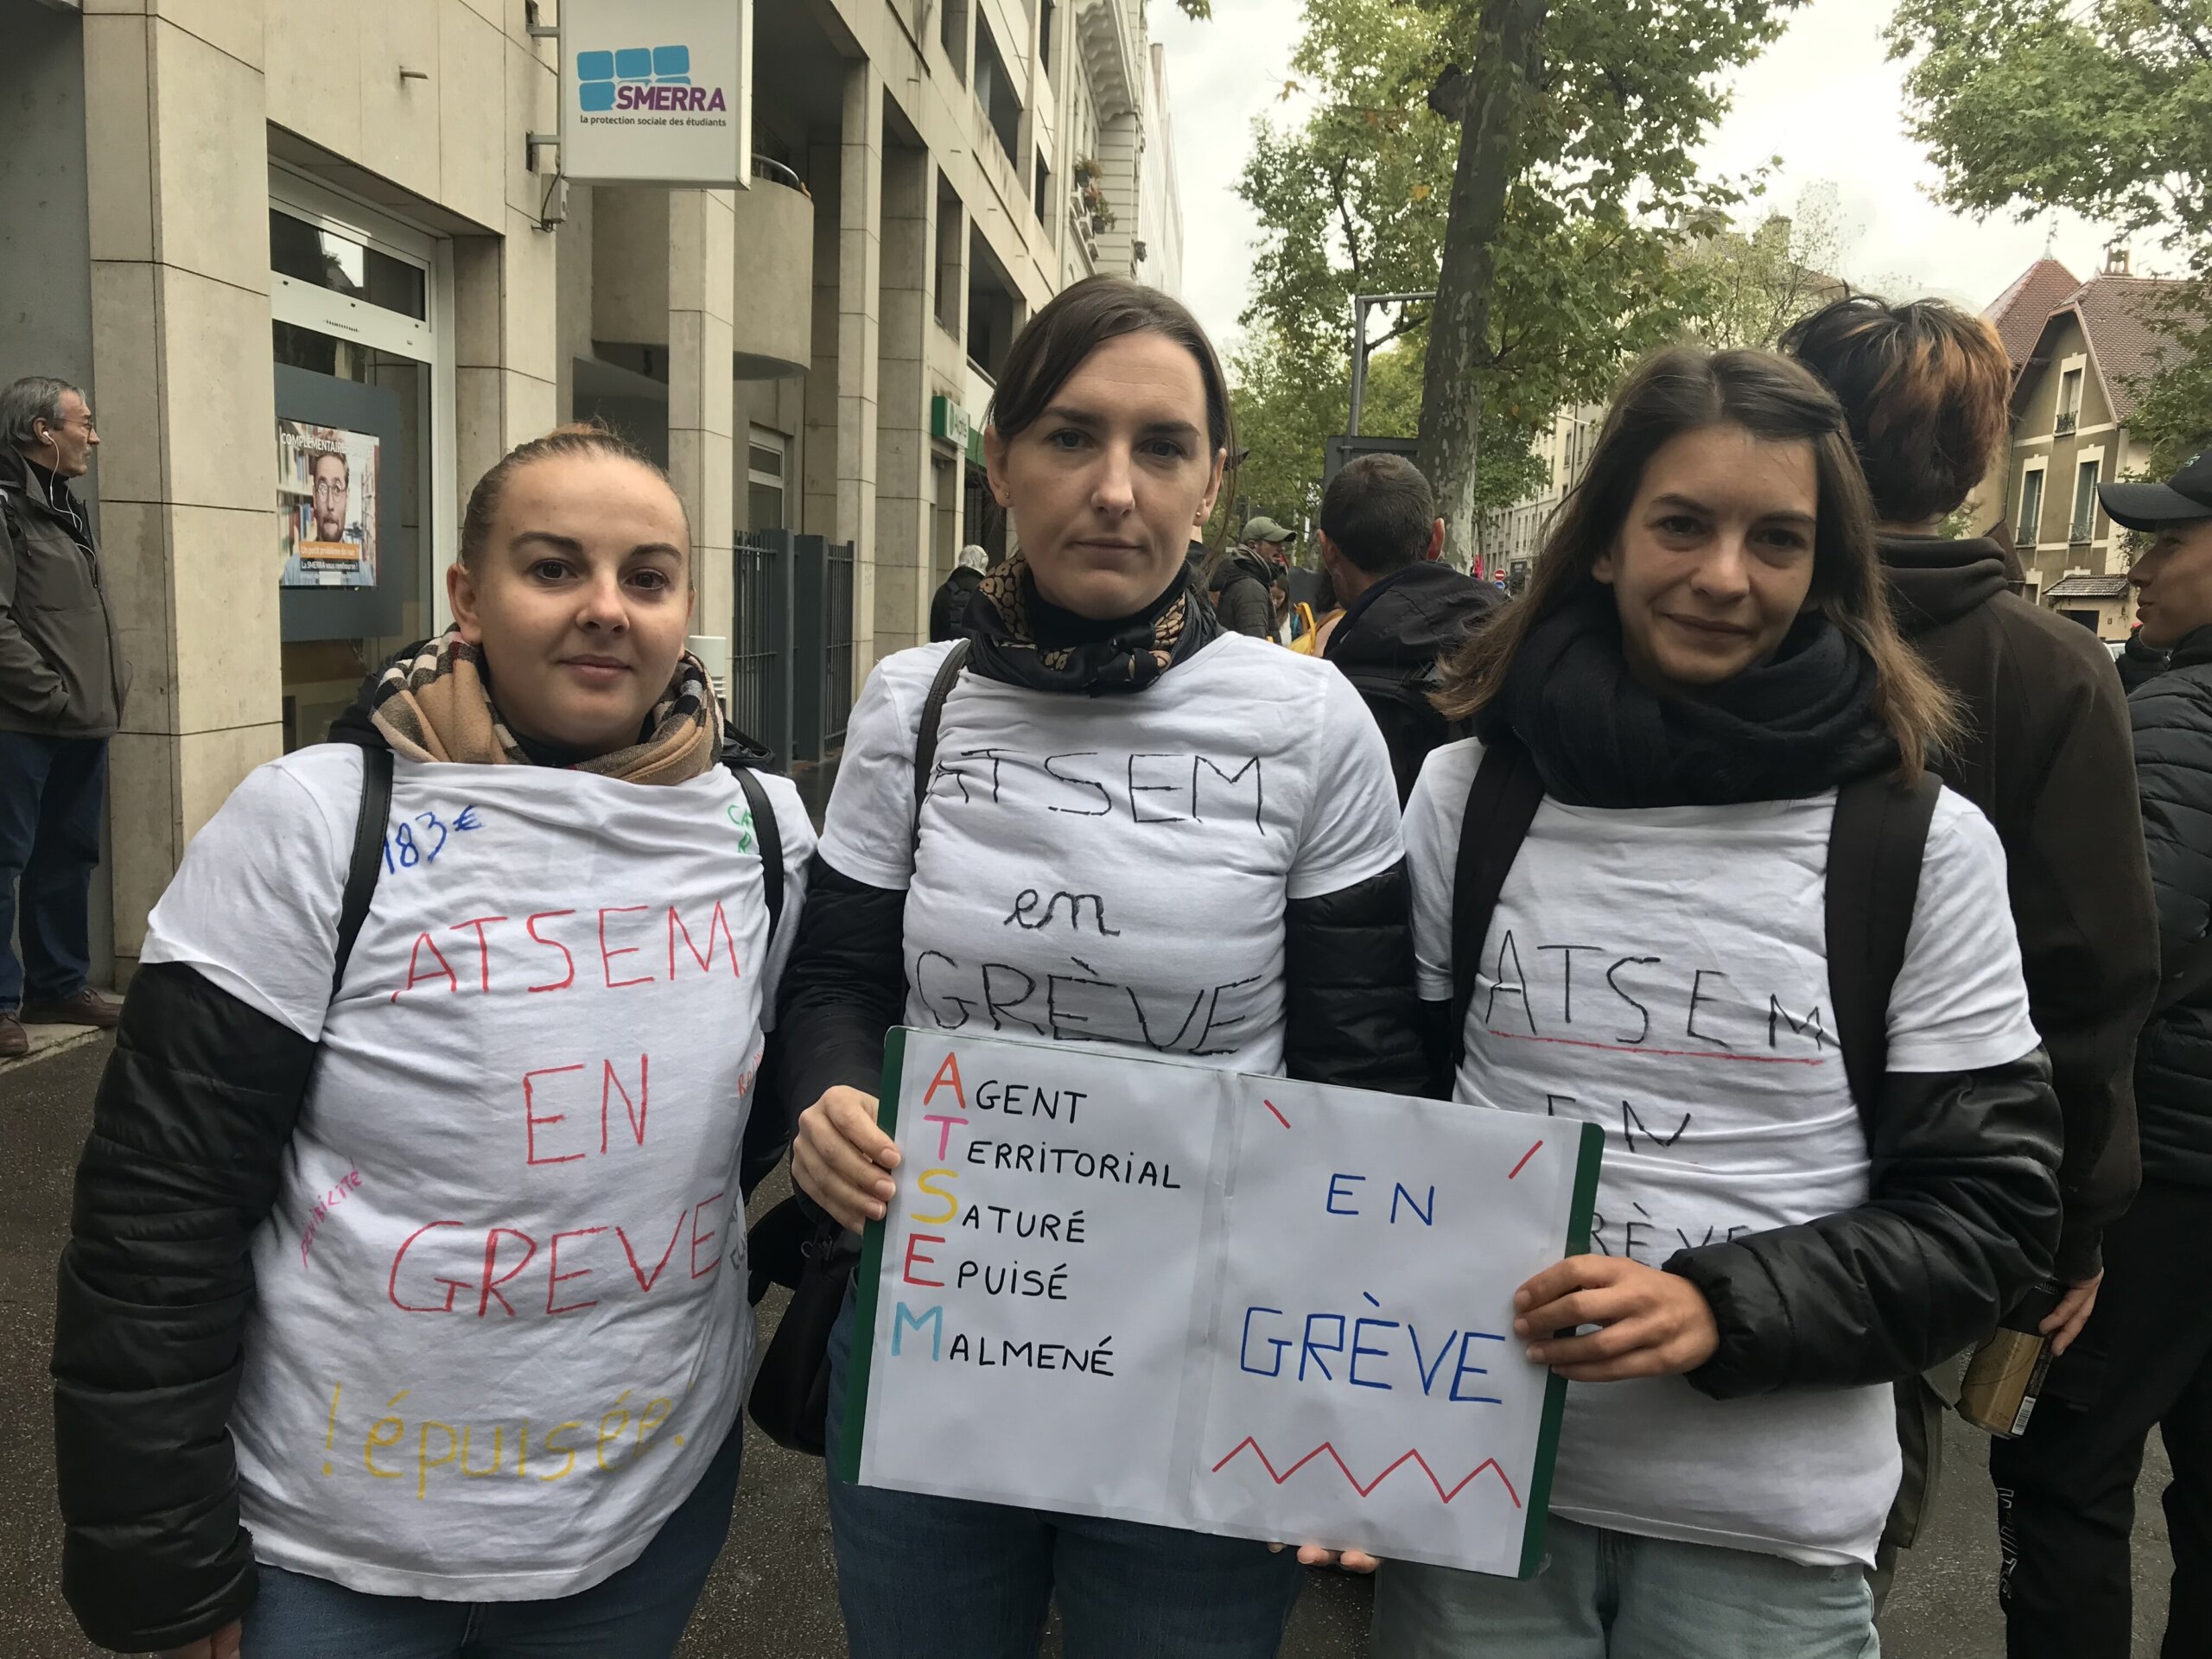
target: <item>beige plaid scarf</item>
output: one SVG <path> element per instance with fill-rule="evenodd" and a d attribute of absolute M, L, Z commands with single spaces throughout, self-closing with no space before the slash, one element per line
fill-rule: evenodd
<path fill-rule="evenodd" d="M 371 718 L 397 755 L 409 760 L 467 764 L 532 764 L 493 705 L 481 653 L 451 631 L 398 657 L 387 665 L 371 693 Z M 686 652 L 665 694 L 651 712 L 640 742 L 575 764 L 574 770 L 641 784 L 679 784 L 704 774 L 718 763 L 724 741 L 721 712 L 702 664 Z"/>

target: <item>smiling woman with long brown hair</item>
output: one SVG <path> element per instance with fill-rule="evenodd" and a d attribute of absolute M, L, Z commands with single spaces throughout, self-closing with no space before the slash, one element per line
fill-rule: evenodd
<path fill-rule="evenodd" d="M 1802 368 L 1763 353 L 1676 350 L 1645 363 L 1617 396 L 1587 473 L 1554 528 L 1531 587 L 1449 664 L 1441 705 L 1477 734 L 1432 753 L 1409 801 L 1405 825 L 1423 998 L 1436 1006 L 1455 1098 L 1601 1124 L 1608 1132 L 1591 1249 L 1540 1274 L 1516 1294 L 1516 1337 L 1570 1384 L 1550 1504 L 1548 1567 L 1526 1583 L 1392 1562 L 1377 1587 L 1375 1650 L 1393 1659 L 1863 1659 L 1877 1650 L 1865 1573 L 1899 1474 L 1889 1384 L 1973 1344 L 2049 1266 L 2056 1226 L 2057 1115 L 2026 1004 L 1996 836 L 1980 815 L 1923 772 L 1950 725 L 1948 699 L 1897 637 L 1878 576 L 1866 490 L 1836 400 Z"/>

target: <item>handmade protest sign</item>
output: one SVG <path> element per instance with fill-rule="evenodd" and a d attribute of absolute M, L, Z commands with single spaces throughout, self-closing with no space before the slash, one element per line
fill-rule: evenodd
<path fill-rule="evenodd" d="M 1512 1293 L 1534 1273 L 1586 1249 L 1603 1132 L 1562 1120 L 1255 1076 L 1080 1046 L 899 1030 L 888 1046 L 880 1119 L 903 1150 L 898 1197 L 866 1236 L 840 1472 L 866 1484 L 1145 1522 L 1526 1577 L 1537 1565 L 1565 1382 L 1528 1362 L 1510 1331 Z"/>

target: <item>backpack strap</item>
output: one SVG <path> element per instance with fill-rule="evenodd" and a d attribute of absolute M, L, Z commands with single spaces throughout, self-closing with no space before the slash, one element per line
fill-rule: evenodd
<path fill-rule="evenodd" d="M 1468 795 L 1458 849 L 1452 899 L 1451 942 L 1453 982 L 1452 1041 L 1455 1066 L 1465 1057 L 1466 1025 L 1484 943 L 1505 880 L 1545 794 L 1541 776 L 1527 747 L 1507 736 L 1486 744 Z"/>
<path fill-rule="evenodd" d="M 334 1001 L 342 984 L 348 960 L 370 909 L 384 861 L 385 832 L 389 817 L 395 760 L 388 747 L 362 745 L 363 785 L 338 923 L 332 986 Z"/>
<path fill-rule="evenodd" d="M 1904 962 L 1929 831 L 1942 784 L 1925 770 L 1910 787 L 1897 787 L 1886 773 L 1857 779 L 1839 788 L 1831 829 L 1825 898 L 1826 944 L 1830 995 L 1847 1081 L 1863 1123 L 1869 1125 L 1885 1071 L 1888 1051 L 1886 1020 L 1891 994 Z"/>
<path fill-rule="evenodd" d="M 944 659 L 931 683 L 922 710 L 917 734 L 912 766 L 914 804 L 912 839 L 917 850 L 919 843 L 921 815 L 932 780 L 934 761 L 944 705 L 966 663 L 969 652 L 969 642 L 964 639 L 956 642 Z"/>
<path fill-rule="evenodd" d="M 782 913 L 785 893 L 785 876 L 779 821 L 764 786 L 750 767 L 729 762 L 728 768 L 734 775 L 746 798 L 763 870 L 764 893 L 770 925 L 770 937 L 772 941 Z"/>

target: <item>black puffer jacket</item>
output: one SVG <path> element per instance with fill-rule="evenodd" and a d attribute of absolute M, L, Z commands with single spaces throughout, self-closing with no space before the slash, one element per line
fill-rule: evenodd
<path fill-rule="evenodd" d="M 2212 924 L 2212 626 L 2190 632 L 2174 651 L 2169 671 L 2145 683 L 2130 699 L 2137 772 L 2155 898 L 2162 963 L 2169 974 L 2183 966 Z M 2153 1017 L 2142 1033 L 2136 1054 L 2136 1090 L 2144 1170 L 2152 1178 L 2196 1186 L 2212 1186 L 2212 985 L 2207 985 Z"/>
<path fill-rule="evenodd" d="M 1347 607 L 1329 638 L 1324 656 L 1350 678 L 1376 721 L 1389 748 L 1402 807 L 1408 798 L 1427 754 L 1450 738 L 1450 727 L 1427 698 L 1439 684 L 1438 659 L 1456 647 L 1503 600 L 1497 589 L 1442 563 L 1421 561 L 1385 576 L 1369 587 Z"/>
<path fill-rule="evenodd" d="M 1719 1326 L 1719 1351 L 1687 1380 L 1710 1396 L 1729 1398 L 1799 1387 L 1834 1388 L 1892 1383 L 1933 1367 L 1987 1337 L 2003 1312 L 2050 1274 L 2060 1224 L 2056 1171 L 2063 1130 L 2041 1051 L 2009 1065 L 1961 1074 L 1890 1073 L 1871 1117 L 1869 1198 L 1850 1211 L 1675 1255 L 1666 1267 L 1701 1290 Z"/>

